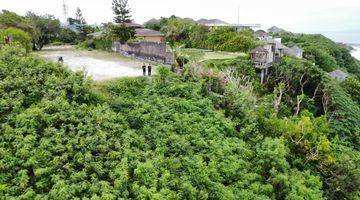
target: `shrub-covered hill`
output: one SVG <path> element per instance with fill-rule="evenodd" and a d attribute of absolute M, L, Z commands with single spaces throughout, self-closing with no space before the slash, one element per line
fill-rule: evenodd
<path fill-rule="evenodd" d="M 126 78 L 104 83 L 93 84 L 82 75 L 73 73 L 58 64 L 50 63 L 28 55 L 16 48 L 4 47 L 0 52 L 0 199 L 294 199 L 359 198 L 359 152 L 353 147 L 331 135 L 331 128 L 324 116 L 317 116 L 305 110 L 298 116 L 283 117 L 287 112 L 280 110 L 278 115 L 273 114 L 272 102 L 276 93 L 258 94 L 254 91 L 240 89 L 233 83 L 224 84 L 214 74 L 193 75 L 190 69 L 181 76 L 173 74 L 166 68 L 161 68 L 155 78 Z"/>
<path fill-rule="evenodd" d="M 342 46 L 336 43 L 322 35 L 316 34 L 296 34 L 286 32 L 288 33 L 283 33 L 275 35 L 283 39 L 282 40 L 285 44 L 290 46 L 297 45 L 304 49 L 304 54 L 305 58 L 311 61 L 325 71 L 330 72 L 336 69 L 341 69 L 348 72 L 353 74 L 359 78 L 360 78 L 360 62 L 351 56 L 349 49 Z"/>

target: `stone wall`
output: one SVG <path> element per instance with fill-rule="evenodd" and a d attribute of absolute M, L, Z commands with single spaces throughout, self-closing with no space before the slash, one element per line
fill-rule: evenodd
<path fill-rule="evenodd" d="M 170 65 L 174 64 L 174 53 L 168 48 L 167 47 L 166 43 L 161 43 L 145 41 L 141 41 L 143 42 L 121 44 L 118 42 L 113 42 L 112 49 L 114 52 L 118 52 L 126 56 L 133 56 L 140 59 L 151 61 L 164 64 L 168 64 Z"/>

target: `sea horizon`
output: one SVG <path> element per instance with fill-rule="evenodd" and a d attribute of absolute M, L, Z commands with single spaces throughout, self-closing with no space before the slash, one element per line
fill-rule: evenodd
<path fill-rule="evenodd" d="M 360 30 L 344 30 L 340 31 L 317 31 L 321 34 L 331 39 L 336 42 L 349 44 L 360 45 Z"/>

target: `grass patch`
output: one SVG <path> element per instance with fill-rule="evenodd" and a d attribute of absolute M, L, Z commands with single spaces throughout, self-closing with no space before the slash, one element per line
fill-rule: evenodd
<path fill-rule="evenodd" d="M 230 52 L 214 51 L 201 49 L 185 48 L 183 49 L 178 50 L 178 54 L 181 56 L 187 57 L 190 61 L 198 62 L 202 62 L 210 60 L 221 60 L 234 59 L 240 57 L 246 57 L 247 55 L 246 53 L 238 52 Z"/>

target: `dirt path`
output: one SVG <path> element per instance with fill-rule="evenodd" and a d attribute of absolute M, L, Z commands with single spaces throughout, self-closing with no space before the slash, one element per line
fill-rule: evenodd
<path fill-rule="evenodd" d="M 121 77 L 131 77 L 142 76 L 142 68 L 143 62 L 135 59 L 125 57 L 117 53 L 110 53 L 108 52 L 96 51 L 78 50 L 71 46 L 54 46 L 50 47 L 47 47 L 37 54 L 45 58 L 56 62 L 61 55 L 64 60 L 64 65 L 70 69 L 74 71 L 84 71 L 89 76 L 98 81 L 111 79 Z"/>

